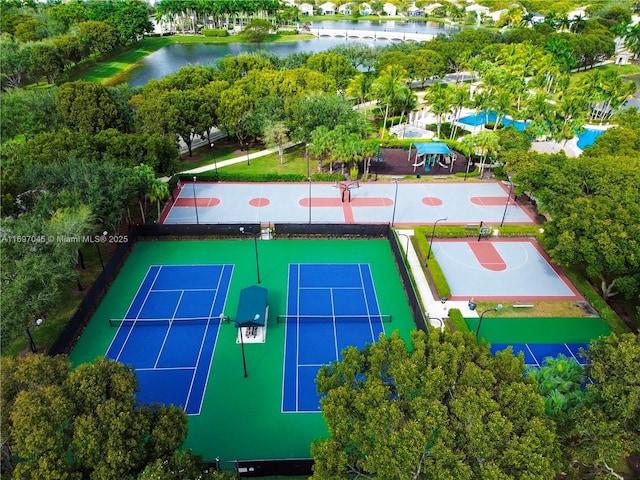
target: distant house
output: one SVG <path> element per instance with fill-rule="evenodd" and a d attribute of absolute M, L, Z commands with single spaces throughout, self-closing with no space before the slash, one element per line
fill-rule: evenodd
<path fill-rule="evenodd" d="M 397 7 L 394 5 L 390 3 L 385 3 L 383 6 L 383 12 L 388 16 L 396 16 L 397 14 Z"/>
<path fill-rule="evenodd" d="M 314 8 L 311 4 L 305 3 L 301 3 L 298 7 L 301 16 L 313 16 L 314 14 Z"/>
<path fill-rule="evenodd" d="M 410 17 L 424 17 L 425 13 L 424 9 L 416 7 L 417 6 L 412 6 L 407 9 L 407 15 Z"/>
<path fill-rule="evenodd" d="M 371 15 L 374 13 L 370 5 L 366 3 L 362 3 L 359 8 L 359 11 L 360 15 L 366 16 L 367 15 Z"/>
<path fill-rule="evenodd" d="M 353 3 L 345 3 L 347 4 L 340 5 L 338 8 L 338 13 L 344 15 L 351 15 L 353 10 Z"/>
<path fill-rule="evenodd" d="M 475 4 L 473 4 L 466 7 L 466 12 L 474 12 L 478 17 L 482 17 L 482 15 L 488 15 L 490 12 L 490 8 Z"/>
<path fill-rule="evenodd" d="M 539 13 L 532 13 L 531 17 L 529 21 L 530 25 L 532 26 L 538 24 L 543 23 L 545 19 L 545 16 Z"/>
<path fill-rule="evenodd" d="M 430 15 L 434 12 L 433 11 L 443 6 L 442 4 L 438 3 L 434 3 L 424 7 L 424 10 L 425 14 Z"/>
<path fill-rule="evenodd" d="M 319 7 L 321 15 L 335 15 L 336 13 L 336 5 L 331 2 L 327 2 L 322 4 Z"/>
<path fill-rule="evenodd" d="M 486 15 L 490 18 L 495 22 L 497 23 L 504 14 L 508 13 L 508 9 L 501 9 L 503 10 L 493 11 L 495 12 L 490 12 Z"/>
<path fill-rule="evenodd" d="M 587 13 L 586 12 L 586 7 L 581 7 L 573 10 L 567 13 L 567 17 L 569 20 L 573 20 L 577 18 L 580 18 L 585 19 L 589 17 Z"/>

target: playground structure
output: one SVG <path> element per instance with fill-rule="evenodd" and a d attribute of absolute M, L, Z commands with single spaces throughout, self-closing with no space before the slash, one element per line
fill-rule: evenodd
<path fill-rule="evenodd" d="M 411 154 L 415 146 L 415 154 L 412 165 L 415 174 L 418 167 L 423 167 L 426 174 L 438 164 L 441 168 L 449 169 L 450 174 L 453 170 L 453 166 L 456 160 L 456 156 L 444 142 L 423 142 L 412 144 L 409 149 L 408 160 L 411 163 Z"/>

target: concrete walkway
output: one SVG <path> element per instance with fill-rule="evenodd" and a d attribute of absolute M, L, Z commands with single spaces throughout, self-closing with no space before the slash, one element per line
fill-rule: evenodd
<path fill-rule="evenodd" d="M 415 235 L 413 230 L 401 229 L 403 230 L 396 230 L 401 239 L 400 243 L 407 256 L 407 261 L 415 283 L 415 286 L 418 292 L 425 316 L 432 327 L 443 329 L 446 320 L 449 316 L 449 309 L 454 308 L 459 309 L 465 318 L 471 318 L 478 317 L 477 311 L 470 310 L 467 302 L 459 301 L 446 301 L 443 303 L 440 299 L 434 298 L 419 257 L 413 246 L 409 238 Z"/>

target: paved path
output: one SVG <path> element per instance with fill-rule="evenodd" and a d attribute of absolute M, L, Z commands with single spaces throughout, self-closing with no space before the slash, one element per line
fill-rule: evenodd
<path fill-rule="evenodd" d="M 408 240 L 415 234 L 413 230 L 404 230 L 396 230 L 401 239 L 400 243 L 407 255 L 407 261 L 416 285 L 415 286 L 419 294 L 425 316 L 433 327 L 443 329 L 445 320 L 449 317 L 448 313 L 451 308 L 455 308 L 459 309 L 465 318 L 471 318 L 478 317 L 477 312 L 469 309 L 468 302 L 456 301 L 447 301 L 443 304 L 440 299 L 434 298 L 431 288 L 425 274 L 419 257 L 413 246 L 411 241 L 405 241 L 405 237 Z"/>

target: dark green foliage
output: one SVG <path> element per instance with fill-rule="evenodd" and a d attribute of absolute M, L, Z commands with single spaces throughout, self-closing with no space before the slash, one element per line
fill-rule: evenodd
<path fill-rule="evenodd" d="M 22 359 L 2 359 L 3 384 L 2 390 L 3 447 L 10 451 L 9 464 L 15 480 L 38 478 L 135 478 L 147 465 L 160 460 L 170 460 L 185 439 L 187 430 L 187 417 L 183 411 L 173 406 L 138 407 L 135 395 L 137 384 L 135 373 L 128 367 L 102 357 L 72 370 L 70 366 L 62 357 L 51 358 L 37 355 L 28 355 Z"/>
<path fill-rule="evenodd" d="M 474 336 L 468 333 L 451 335 L 435 331 L 427 336 L 423 331 L 413 331 L 411 348 L 395 333 L 361 350 L 349 347 L 343 351 L 343 360 L 321 368 L 317 378 L 318 391 L 324 396 L 321 401 L 322 411 L 328 425 L 330 437 L 313 443 L 314 479 L 347 479 L 356 474 L 367 474 L 386 479 L 431 478 L 473 479 L 483 477 L 489 468 L 495 478 L 522 478 L 546 480 L 553 478 L 560 468 L 560 451 L 553 424 L 544 415 L 544 403 L 524 376 L 524 360 L 504 351 L 493 358 L 486 343 L 477 344 Z"/>
<path fill-rule="evenodd" d="M 223 37 L 228 36 L 228 31 L 225 29 L 202 29 L 201 32 L 203 36 L 208 37 Z"/>

